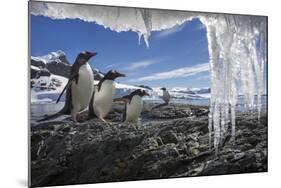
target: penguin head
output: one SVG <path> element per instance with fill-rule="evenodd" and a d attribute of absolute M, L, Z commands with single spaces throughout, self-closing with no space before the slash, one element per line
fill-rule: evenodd
<path fill-rule="evenodd" d="M 113 70 L 111 70 L 107 72 L 104 78 L 110 80 L 114 80 L 119 77 L 124 77 L 127 75 L 117 72 L 119 71 Z"/>
<path fill-rule="evenodd" d="M 90 58 L 91 58 L 97 55 L 97 52 L 96 52 L 83 51 L 79 53 L 76 59 L 76 62 L 80 65 L 82 65 L 88 62 Z"/>
<path fill-rule="evenodd" d="M 161 89 L 161 90 L 166 91 L 166 88 L 164 87 L 162 88 Z"/>
<path fill-rule="evenodd" d="M 138 89 L 133 92 L 135 93 L 133 94 L 138 95 L 142 97 L 145 96 L 149 96 L 149 95 L 146 91 L 141 89 Z"/>

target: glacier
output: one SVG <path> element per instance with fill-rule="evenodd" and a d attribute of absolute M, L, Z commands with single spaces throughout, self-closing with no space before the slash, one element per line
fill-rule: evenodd
<path fill-rule="evenodd" d="M 149 38 L 152 31 L 159 31 L 177 26 L 196 18 L 200 20 L 206 28 L 208 44 L 211 86 L 211 96 L 209 114 L 209 142 L 213 141 L 216 152 L 217 154 L 221 141 L 229 129 L 233 143 L 235 143 L 235 127 L 236 107 L 238 94 L 244 95 L 246 108 L 250 111 L 257 110 L 259 115 L 261 112 L 261 96 L 265 90 L 265 66 L 267 63 L 267 18 L 262 16 L 255 16 L 224 14 L 179 11 L 152 9 L 120 7 L 98 6 L 53 3 L 31 2 L 30 7 L 31 14 L 46 16 L 55 19 L 80 19 L 87 22 L 94 22 L 105 27 L 117 32 L 131 31 L 137 33 L 139 42 L 143 39 L 149 48 Z M 257 96 L 257 102 L 253 99 Z"/>

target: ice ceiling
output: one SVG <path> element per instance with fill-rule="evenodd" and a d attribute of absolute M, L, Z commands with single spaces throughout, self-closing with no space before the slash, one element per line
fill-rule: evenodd
<path fill-rule="evenodd" d="M 215 148 L 217 153 L 222 138 L 231 130 L 233 143 L 235 140 L 235 119 L 236 107 L 238 95 L 244 95 L 246 108 L 250 110 L 257 109 L 259 116 L 261 111 L 261 96 L 264 90 L 264 66 L 267 61 L 267 21 L 266 17 L 258 16 L 251 16 L 220 14 L 203 13 L 179 11 L 132 8 L 116 7 L 94 6 L 67 4 L 53 3 L 31 2 L 30 7 L 31 14 L 46 16 L 55 19 L 80 19 L 84 21 L 96 23 L 117 32 L 128 31 L 130 30 L 139 34 L 139 41 L 142 37 L 148 47 L 151 31 L 157 31 L 164 30 L 191 20 L 198 17 L 205 26 L 207 31 L 211 81 L 211 96 L 209 118 L 209 137 L 210 145 L 213 138 Z M 215 133 L 212 139 L 212 132 Z"/>

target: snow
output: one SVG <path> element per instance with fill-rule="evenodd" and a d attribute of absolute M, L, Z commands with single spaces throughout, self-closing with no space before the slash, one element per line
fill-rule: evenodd
<path fill-rule="evenodd" d="M 46 76 L 42 76 L 37 79 L 32 79 L 33 82 L 34 80 L 34 86 L 31 90 L 31 102 L 32 104 L 45 103 L 49 103 L 54 102 L 62 91 L 65 85 L 67 84 L 68 80 L 68 79 L 62 76 L 54 75 L 56 74 L 51 74 L 51 76 L 50 77 Z M 60 84 L 62 85 L 54 87 L 54 89 L 47 89 L 41 90 L 40 88 L 40 84 L 42 83 L 46 83 L 46 87 L 50 86 L 52 79 L 58 80 L 62 83 Z"/>
<path fill-rule="evenodd" d="M 89 22 L 94 22 L 105 27 L 117 32 L 128 31 L 130 30 L 137 33 L 139 37 L 139 41 L 143 37 L 147 46 L 149 46 L 149 37 L 152 31 L 159 31 L 171 28 L 175 26 L 191 20 L 197 17 L 206 26 L 207 34 L 209 55 L 211 86 L 211 100 L 209 118 L 210 144 L 212 139 L 211 134 L 214 130 L 214 145 L 217 153 L 220 142 L 231 124 L 232 139 L 234 143 L 235 139 L 235 110 L 239 93 L 243 94 L 247 108 L 252 111 L 256 105 L 259 115 L 261 110 L 261 96 L 264 90 L 264 67 L 267 62 L 267 21 L 266 17 L 208 13 L 188 12 L 182 11 L 160 10 L 137 8 L 111 7 L 68 4 L 52 3 L 32 2 L 30 8 L 32 15 L 41 15 L 50 17 L 54 19 L 64 19 L 68 18 L 73 19 L 77 18 Z M 258 97 L 257 103 L 253 104 L 256 93 Z"/>
<path fill-rule="evenodd" d="M 31 60 L 32 59 L 36 61 L 41 61 L 45 64 L 55 61 L 59 63 L 63 62 L 58 58 L 61 56 L 65 56 L 65 53 L 63 51 L 59 50 L 58 51 L 49 53 L 49 54 L 42 56 L 31 56 Z"/>
<path fill-rule="evenodd" d="M 35 66 L 31 65 L 31 67 L 30 65 L 31 69 L 33 69 L 37 71 L 41 71 L 39 70 L 41 69 Z"/>

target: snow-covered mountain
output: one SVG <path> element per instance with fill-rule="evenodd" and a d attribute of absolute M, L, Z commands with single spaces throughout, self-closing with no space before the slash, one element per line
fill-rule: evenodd
<path fill-rule="evenodd" d="M 63 51 L 59 50 L 58 51 L 49 53 L 49 54 L 41 56 L 31 56 L 30 62 L 31 66 L 31 80 L 37 76 L 41 76 L 37 74 L 41 74 L 43 69 L 46 72 L 50 71 L 50 73 L 68 78 L 70 73 L 71 65 L 68 60 L 67 61 L 66 55 Z M 93 69 L 94 74 L 95 76 L 95 80 L 100 80 L 103 76 L 103 75 L 99 70 L 95 69 Z"/>
<path fill-rule="evenodd" d="M 44 64 L 53 63 L 51 62 L 64 63 L 69 64 L 68 59 L 67 61 L 66 56 L 64 52 L 60 50 L 57 50 L 59 51 L 49 53 L 49 54 L 41 56 L 31 56 L 31 59 L 35 61 L 40 61 L 44 63 Z"/>
<path fill-rule="evenodd" d="M 35 78 L 41 70 L 49 71 L 50 73 L 65 77 L 68 77 L 70 73 L 70 68 L 71 66 L 69 62 L 66 57 L 65 53 L 63 51 L 59 50 L 58 51 L 49 53 L 49 54 L 42 56 L 34 57 L 36 56 L 31 56 L 30 63 L 32 67 L 31 68 L 31 78 Z"/>

